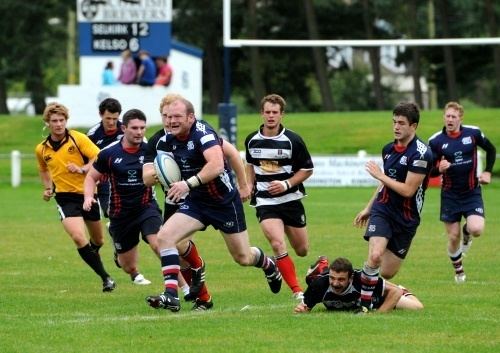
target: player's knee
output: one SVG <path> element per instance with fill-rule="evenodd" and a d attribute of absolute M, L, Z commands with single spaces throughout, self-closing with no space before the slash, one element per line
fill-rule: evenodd
<path fill-rule="evenodd" d="M 484 227 L 480 225 L 468 225 L 467 227 L 470 234 L 474 236 L 475 237 L 479 237 L 482 233 L 484 229 Z"/>
<path fill-rule="evenodd" d="M 247 266 L 252 265 L 252 257 L 246 254 L 240 253 L 238 254 L 232 254 L 233 260 L 238 264 L 242 266 Z"/>
<path fill-rule="evenodd" d="M 303 246 L 295 248 L 295 252 L 297 256 L 302 257 L 303 257 L 307 256 L 309 248 L 307 247 L 309 246 Z"/>

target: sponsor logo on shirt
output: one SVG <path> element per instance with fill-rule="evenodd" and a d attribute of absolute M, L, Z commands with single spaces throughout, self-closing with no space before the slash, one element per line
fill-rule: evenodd
<path fill-rule="evenodd" d="M 407 165 L 407 158 L 406 156 L 402 156 L 399 163 L 402 165 Z"/>
<path fill-rule="evenodd" d="M 472 139 L 469 135 L 468 137 L 464 137 L 462 140 L 462 144 L 467 145 L 467 144 L 471 144 L 472 143 Z"/>

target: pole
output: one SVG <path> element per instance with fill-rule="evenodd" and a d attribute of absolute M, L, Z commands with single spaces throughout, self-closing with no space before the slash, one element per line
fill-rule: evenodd
<path fill-rule="evenodd" d="M 21 155 L 20 151 L 14 149 L 11 153 L 11 183 L 12 187 L 17 187 L 20 185 L 21 181 Z"/>

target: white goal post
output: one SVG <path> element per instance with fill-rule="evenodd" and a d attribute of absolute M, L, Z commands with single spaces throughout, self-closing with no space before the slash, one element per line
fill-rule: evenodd
<path fill-rule="evenodd" d="M 446 38 L 424 39 L 388 39 L 366 40 L 296 40 L 292 39 L 284 40 L 260 39 L 233 39 L 231 36 L 231 0 L 223 0 L 223 43 L 225 47 L 325 47 L 333 46 L 340 47 L 369 47 L 392 46 L 442 46 L 487 45 L 496 45 L 500 44 L 500 37 L 466 38 Z"/>

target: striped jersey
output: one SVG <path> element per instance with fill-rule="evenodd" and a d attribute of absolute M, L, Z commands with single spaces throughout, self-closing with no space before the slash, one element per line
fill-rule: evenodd
<path fill-rule="evenodd" d="M 267 190 L 271 181 L 276 180 L 283 181 L 288 179 L 294 175 L 298 170 L 311 170 L 314 168 L 312 159 L 302 138 L 294 132 L 281 126 L 279 133 L 275 136 L 264 136 L 262 133 L 262 125 L 259 130 L 249 134 L 245 141 L 246 155 L 246 162 L 252 165 L 255 175 L 254 193 L 251 204 L 256 207 L 264 205 L 276 205 L 300 199 L 306 195 L 305 189 L 303 184 L 295 185 L 281 194 L 277 195 L 271 195 Z"/>
<path fill-rule="evenodd" d="M 110 133 L 106 133 L 103 126 L 102 121 L 90 128 L 87 133 L 87 136 L 101 149 L 116 141 L 120 140 L 123 135 L 122 127 L 122 123 L 119 121 L 117 121 L 117 129 Z"/>

